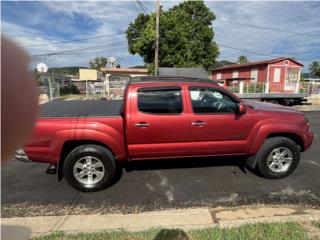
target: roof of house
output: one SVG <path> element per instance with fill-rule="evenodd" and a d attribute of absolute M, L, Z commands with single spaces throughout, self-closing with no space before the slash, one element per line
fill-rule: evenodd
<path fill-rule="evenodd" d="M 106 73 L 111 73 L 109 74 L 116 73 L 127 73 L 144 74 L 148 74 L 148 70 L 147 69 L 135 68 L 101 68 L 101 72 Z"/>
<path fill-rule="evenodd" d="M 282 58 L 278 58 L 272 59 L 259 61 L 249 62 L 244 63 L 240 64 L 234 64 L 220 67 L 216 68 L 211 68 L 210 70 L 214 71 L 219 70 L 227 70 L 235 68 L 242 68 L 255 66 L 271 64 L 280 61 L 285 60 L 289 60 L 296 63 L 297 64 L 302 66 L 304 65 L 292 58 L 286 57 L 280 57 Z"/>
<path fill-rule="evenodd" d="M 222 60 L 217 62 L 216 62 L 212 65 L 209 67 L 209 71 L 210 70 L 218 68 L 225 66 L 237 64 L 234 62 L 233 62 L 226 60 Z"/>
<path fill-rule="evenodd" d="M 208 73 L 202 68 L 183 68 L 165 67 L 160 67 L 158 71 L 160 77 L 161 76 L 163 75 L 170 76 L 168 75 L 173 76 L 187 77 L 200 78 L 208 78 Z"/>

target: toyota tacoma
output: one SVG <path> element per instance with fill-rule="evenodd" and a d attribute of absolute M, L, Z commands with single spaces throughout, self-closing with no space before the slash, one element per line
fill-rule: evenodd
<path fill-rule="evenodd" d="M 181 158 L 207 156 L 245 155 L 248 167 L 259 170 L 261 175 L 267 178 L 283 178 L 292 173 L 298 165 L 300 158 L 300 152 L 306 151 L 311 145 L 313 138 L 308 119 L 302 113 L 290 108 L 273 104 L 242 100 L 212 80 L 175 77 L 149 77 L 131 78 L 126 88 L 123 100 L 53 101 L 41 106 L 39 119 L 34 128 L 32 136 L 25 146 L 15 154 L 17 159 L 36 162 L 49 163 L 53 169 L 57 169 L 59 181 L 64 176 L 70 185 L 81 191 L 95 191 L 103 189 L 111 185 L 116 174 L 117 167 L 126 161 L 133 161 L 172 158 Z"/>

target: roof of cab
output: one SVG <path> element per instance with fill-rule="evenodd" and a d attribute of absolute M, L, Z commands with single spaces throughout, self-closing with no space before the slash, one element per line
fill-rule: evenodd
<path fill-rule="evenodd" d="M 202 78 L 180 77 L 182 76 L 144 76 L 142 77 L 134 77 L 130 79 L 129 84 L 144 83 L 157 83 L 176 82 L 195 83 L 202 83 L 207 84 L 218 85 L 218 82 L 214 80 L 206 79 Z"/>

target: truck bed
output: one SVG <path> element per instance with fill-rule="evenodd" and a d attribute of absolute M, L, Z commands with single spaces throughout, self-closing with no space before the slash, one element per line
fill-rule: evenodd
<path fill-rule="evenodd" d="M 54 100 L 56 101 L 49 102 L 41 105 L 40 110 L 40 118 L 66 117 L 98 117 L 119 116 L 122 112 L 122 100 L 74 100 L 70 101 Z"/>

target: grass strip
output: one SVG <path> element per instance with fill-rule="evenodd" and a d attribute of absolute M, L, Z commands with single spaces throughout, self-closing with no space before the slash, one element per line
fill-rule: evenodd
<path fill-rule="evenodd" d="M 311 221 L 312 225 L 314 225 L 316 227 L 320 229 L 320 221 Z"/>
<path fill-rule="evenodd" d="M 66 234 L 62 232 L 56 232 L 42 237 L 34 238 L 34 240 L 178 240 L 205 240 L 209 239 L 220 240 L 231 240 L 235 239 L 240 240 L 303 240 L 309 240 L 307 233 L 298 223 L 292 222 L 286 222 L 282 223 L 267 223 L 245 224 L 238 227 L 226 228 L 221 228 L 217 227 L 199 230 L 184 231 L 179 229 L 152 229 L 144 231 L 134 232 L 125 231 L 125 230 L 109 232 L 90 233 L 70 234 Z"/>

